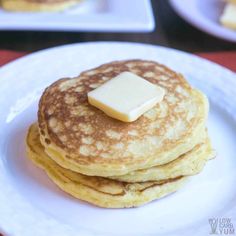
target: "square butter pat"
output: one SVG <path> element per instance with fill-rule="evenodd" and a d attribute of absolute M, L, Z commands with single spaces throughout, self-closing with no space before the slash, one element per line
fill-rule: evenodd
<path fill-rule="evenodd" d="M 88 93 L 88 100 L 90 104 L 100 109 L 109 116 L 122 121 L 126 122 L 130 122 L 134 121 L 140 117 L 144 113 L 150 109 L 163 99 L 165 93 L 164 89 L 158 86 L 153 84 L 146 80 L 140 77 L 135 74 L 128 72 L 124 72 L 110 80 L 105 83 L 96 89 Z"/>
<path fill-rule="evenodd" d="M 224 10 L 223 14 L 220 19 L 221 23 L 225 26 L 233 29 L 236 29 L 236 4 L 229 4 L 231 3 L 227 4 Z"/>

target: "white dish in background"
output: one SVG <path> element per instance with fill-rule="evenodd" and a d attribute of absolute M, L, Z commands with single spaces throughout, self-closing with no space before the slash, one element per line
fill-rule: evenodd
<path fill-rule="evenodd" d="M 220 24 L 219 19 L 223 11 L 224 5 L 225 5 L 224 1 L 220 0 L 169 0 L 169 1 L 173 8 L 181 17 L 194 26 L 203 31 L 222 39 L 227 40 L 232 42 L 236 42 L 236 31 L 224 27 Z"/>
<path fill-rule="evenodd" d="M 32 231 L 34 236 L 56 235 L 61 236 L 110 236 L 117 235 L 128 236 L 163 235 L 207 235 L 212 231 L 208 222 L 209 218 L 222 217 L 230 218 L 236 228 L 236 191 L 235 187 L 236 177 L 236 161 L 235 157 L 236 149 L 235 143 L 236 137 L 236 99 L 235 95 L 236 77 L 234 73 L 213 63 L 190 54 L 171 49 L 155 46 L 130 43 L 100 42 L 102 43 L 86 43 L 64 46 L 37 52 L 9 64 L 0 69 L 1 84 L 0 91 L 0 229 L 12 236 L 32 236 Z M 80 201 L 63 192 L 53 184 L 43 171 L 37 168 L 26 158 L 24 141 L 27 129 L 31 123 L 36 121 L 37 105 L 42 92 L 47 86 L 59 78 L 78 75 L 82 71 L 113 60 L 130 59 L 133 58 L 154 60 L 164 64 L 184 74 L 193 85 L 206 93 L 211 103 L 208 126 L 213 145 L 217 151 L 217 158 L 208 163 L 201 174 L 191 178 L 187 185 L 174 194 L 141 207 L 130 209 L 102 209 Z"/>
<path fill-rule="evenodd" d="M 23 30 L 46 31 L 87 31 L 110 32 L 150 32 L 155 28 L 155 24 L 150 0 L 87 0 L 83 0 L 78 6 L 62 12 L 46 13 L 26 13 L 8 12 L 0 9 L 0 30 Z"/>

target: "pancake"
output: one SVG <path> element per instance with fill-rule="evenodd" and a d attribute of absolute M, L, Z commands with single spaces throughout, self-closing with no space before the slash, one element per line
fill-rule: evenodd
<path fill-rule="evenodd" d="M 41 142 L 45 148 L 45 152 L 56 162 L 63 167 L 86 175 L 105 176 L 103 177 L 123 175 L 139 169 L 146 169 L 158 165 L 162 165 L 174 160 L 183 154 L 189 151 L 201 141 L 201 135 L 205 129 L 205 124 L 208 112 L 208 100 L 203 94 L 189 85 L 182 75 L 176 73 L 164 66 L 152 61 L 134 60 L 119 61 L 106 64 L 94 69 L 83 72 L 78 77 L 62 79 L 54 83 L 45 90 L 40 100 L 38 114 L 38 118 Z M 151 82 L 160 86 L 166 90 L 166 94 L 163 101 L 145 113 L 137 120 L 131 123 L 125 123 L 107 116 L 103 112 L 88 104 L 87 97 L 87 93 L 124 71 L 129 71 L 138 75 Z"/>
<path fill-rule="evenodd" d="M 236 4 L 236 0 L 226 0 L 226 2 L 234 4 Z"/>
<path fill-rule="evenodd" d="M 12 11 L 60 11 L 68 8 L 73 6 L 77 4 L 80 0 L 2 0 L 2 6 L 5 10 Z"/>
<path fill-rule="evenodd" d="M 188 176 L 195 175 L 201 172 L 207 161 L 215 157 L 215 152 L 212 148 L 208 136 L 203 142 L 196 145 L 193 149 L 186 153 L 180 156 L 180 157 L 173 161 L 163 165 L 157 166 L 152 167 L 148 169 L 139 170 L 131 172 L 126 175 L 120 176 L 113 176 L 109 178 L 127 182 L 136 182 L 157 181 L 175 178 L 179 176 Z"/>
<path fill-rule="evenodd" d="M 44 148 L 40 143 L 38 129 L 36 124 L 33 124 L 29 129 L 26 141 L 27 143 L 27 152 L 28 156 L 36 165 L 45 170 L 48 175 L 61 189 L 77 198 L 91 203 L 101 207 L 118 208 L 122 208 L 139 206 L 141 205 L 162 197 L 175 191 L 180 188 L 187 178 L 180 176 L 174 179 L 170 179 L 163 181 L 151 181 L 143 183 L 127 183 L 113 180 L 101 177 L 86 176 L 63 168 L 55 162 L 45 153 Z"/>

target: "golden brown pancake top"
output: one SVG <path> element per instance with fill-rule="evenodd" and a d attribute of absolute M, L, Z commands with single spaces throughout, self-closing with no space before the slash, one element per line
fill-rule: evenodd
<path fill-rule="evenodd" d="M 169 151 L 175 147 L 194 130 L 195 127 L 206 118 L 206 114 L 199 114 L 203 111 L 204 103 L 202 97 L 193 90 L 183 77 L 164 66 L 152 61 L 132 60 L 118 61 L 106 64 L 94 69 L 89 70 L 82 73 L 76 78 L 68 78 L 57 81 L 46 89 L 41 98 L 39 106 L 38 119 L 41 136 L 45 137 L 45 143 L 49 146 L 55 146 L 64 151 L 68 154 L 67 158 L 73 158 L 80 157 L 79 162 L 84 165 L 87 162 L 98 162 L 101 160 L 110 160 L 107 162 L 118 162 L 122 159 L 127 161 L 136 158 L 137 162 L 147 156 L 157 155 L 161 151 Z M 87 93 L 124 71 L 129 71 L 138 75 L 149 81 L 162 87 L 166 90 L 166 94 L 162 102 L 158 104 L 135 121 L 131 123 L 127 123 L 111 118 L 98 109 L 90 105 L 87 98 Z"/>

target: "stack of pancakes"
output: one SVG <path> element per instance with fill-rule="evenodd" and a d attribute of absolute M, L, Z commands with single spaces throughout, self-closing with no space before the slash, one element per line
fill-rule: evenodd
<path fill-rule="evenodd" d="M 77 4 L 80 0 L 0 0 L 1 3 L 3 8 L 10 11 L 60 11 L 68 8 Z"/>
<path fill-rule="evenodd" d="M 38 114 L 38 122 L 30 127 L 27 137 L 27 152 L 30 159 L 41 168 L 45 170 L 50 178 L 63 190 L 75 197 L 102 207 L 118 208 L 138 206 L 171 193 L 179 189 L 189 176 L 199 173 L 209 159 L 213 157 L 213 152 L 205 125 L 208 113 L 208 100 L 203 94 L 189 85 L 182 75 L 176 73 L 164 66 L 152 61 L 134 60 L 128 60 L 109 63 L 82 73 L 78 77 L 58 80 L 45 90 L 40 100 Z M 128 71 L 136 74 L 151 82 L 164 88 L 166 92 L 164 99 L 134 122 L 126 123 L 110 117 L 88 103 L 87 93 L 124 71 Z"/>

